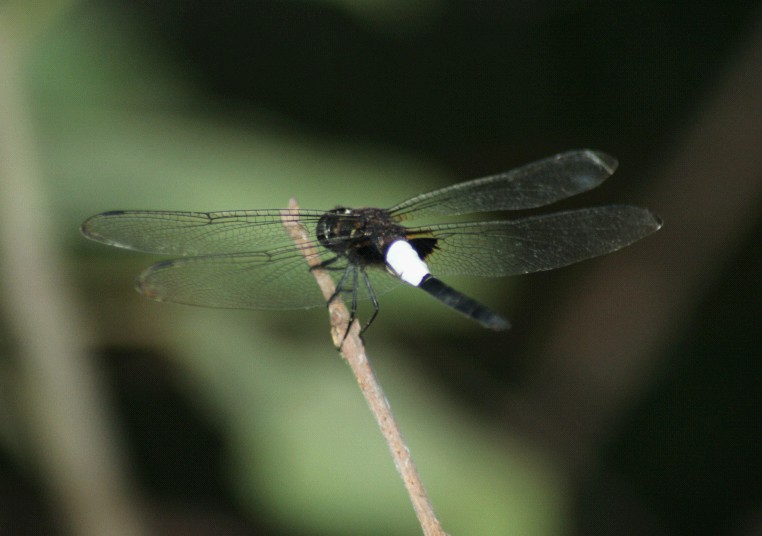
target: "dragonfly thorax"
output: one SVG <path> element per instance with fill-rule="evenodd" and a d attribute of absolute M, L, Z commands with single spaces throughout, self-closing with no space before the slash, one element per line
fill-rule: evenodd
<path fill-rule="evenodd" d="M 405 238 L 406 234 L 405 228 L 395 222 L 387 210 L 374 208 L 351 209 L 344 207 L 339 207 L 327 212 L 319 219 L 316 230 L 316 235 L 321 245 L 338 255 L 348 257 L 351 262 L 362 265 L 385 265 L 385 254 L 388 248 L 394 241 Z"/>

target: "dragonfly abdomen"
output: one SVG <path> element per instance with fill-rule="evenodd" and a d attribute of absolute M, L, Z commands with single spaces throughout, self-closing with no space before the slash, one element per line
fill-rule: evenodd
<path fill-rule="evenodd" d="M 509 322 L 490 309 L 447 285 L 440 280 L 428 274 L 418 286 L 439 301 L 464 315 L 476 321 L 486 328 L 498 331 L 508 329 L 510 326 Z"/>

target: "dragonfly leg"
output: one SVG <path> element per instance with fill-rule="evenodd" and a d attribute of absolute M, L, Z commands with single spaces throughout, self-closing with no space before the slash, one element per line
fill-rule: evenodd
<path fill-rule="evenodd" d="M 314 266 L 310 266 L 309 270 L 312 271 L 316 269 L 337 270 L 343 269 L 336 267 L 331 267 L 332 264 L 336 262 L 340 258 L 337 256 L 332 257 L 332 258 L 322 261 L 318 264 Z"/>
<path fill-rule="evenodd" d="M 372 304 L 374 310 L 370 318 L 362 329 L 360 333 L 364 333 L 370 326 L 376 318 L 379 312 L 380 307 L 375 293 L 373 289 L 369 278 L 365 270 L 362 270 L 362 274 L 369 298 Z"/>
<path fill-rule="evenodd" d="M 358 270 L 356 266 L 352 266 L 352 274 L 351 303 L 350 316 L 348 321 L 347 330 L 343 338 L 346 339 L 352 324 L 356 318 L 357 311 L 358 305 L 357 306 L 358 296 L 358 290 L 357 286 L 358 282 Z"/>
<path fill-rule="evenodd" d="M 342 344 L 348 335 L 352 324 L 356 317 L 357 307 L 357 286 L 358 280 L 357 271 L 357 267 L 351 264 L 349 264 L 343 268 L 343 273 L 337 282 L 336 287 L 332 295 L 327 301 L 328 306 L 338 297 L 343 293 L 348 292 L 352 293 L 350 305 L 350 315 L 346 331 L 342 339 Z M 347 288 L 347 282 L 351 272 L 352 283 Z M 330 270 L 337 270 L 340 268 L 327 268 Z"/>
<path fill-rule="evenodd" d="M 343 268 L 343 273 L 336 284 L 335 290 L 327 301 L 327 305 L 330 305 L 341 293 L 346 291 L 345 287 L 345 283 L 349 274 L 352 269 L 352 265 L 348 265 Z M 329 269 L 330 270 L 336 270 L 334 269 Z"/>
<path fill-rule="evenodd" d="M 351 292 L 350 313 L 347 325 L 347 328 L 342 339 L 342 344 L 346 339 L 350 331 L 352 325 L 356 317 L 357 309 L 357 300 L 358 294 L 357 289 L 358 277 L 357 272 L 358 270 L 356 266 L 352 265 L 347 265 L 334 293 L 328 303 L 329 303 L 338 296 L 341 292 Z M 352 278 L 351 288 L 348 289 L 343 286 L 351 270 Z"/>

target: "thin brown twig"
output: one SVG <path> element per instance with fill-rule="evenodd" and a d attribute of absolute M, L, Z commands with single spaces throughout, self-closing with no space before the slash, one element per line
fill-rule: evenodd
<path fill-rule="evenodd" d="M 349 365 L 390 449 L 397 470 L 403 480 L 416 514 L 425 536 L 447 536 L 435 514 L 410 453 L 392 413 L 385 395 L 369 363 L 360 334 L 359 322 L 355 321 L 347 332 L 350 315 L 342 299 L 331 299 L 335 292 L 335 283 L 329 274 L 319 267 L 320 258 L 306 230 L 299 220 L 297 202 L 293 198 L 289 201 L 288 210 L 282 210 L 281 217 L 285 228 L 305 257 L 328 304 L 333 342 Z"/>

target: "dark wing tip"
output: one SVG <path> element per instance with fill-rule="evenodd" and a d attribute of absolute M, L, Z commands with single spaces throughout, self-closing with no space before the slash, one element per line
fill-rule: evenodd
<path fill-rule="evenodd" d="M 95 224 L 106 218 L 116 216 L 120 216 L 126 213 L 128 211 L 120 210 L 116 210 L 112 211 L 109 211 L 92 216 L 85 220 L 80 226 L 80 233 L 87 238 L 97 241 L 103 242 L 106 241 L 104 237 L 94 230 Z"/>
<path fill-rule="evenodd" d="M 663 219 L 650 210 L 645 208 L 628 206 L 628 208 L 634 212 L 636 211 L 640 219 L 641 227 L 645 227 L 649 232 L 648 234 L 655 232 L 663 226 Z"/>
<path fill-rule="evenodd" d="M 602 152 L 587 149 L 583 151 L 586 157 L 608 173 L 609 176 L 615 172 L 618 166 L 618 160 L 614 157 Z"/>
<path fill-rule="evenodd" d="M 98 218 L 98 216 L 92 216 L 83 222 L 80 226 L 80 233 L 85 237 L 92 240 L 101 241 L 98 233 L 93 230 L 93 225 L 94 220 Z"/>
<path fill-rule="evenodd" d="M 87 220 L 81 224 L 79 228 L 80 233 L 85 237 L 87 238 L 91 238 L 91 232 L 89 228 L 88 229 L 88 224 L 89 220 Z"/>
<path fill-rule="evenodd" d="M 596 187 L 613 174 L 618 166 L 618 160 L 612 156 L 602 152 L 589 149 L 578 149 L 559 154 L 553 157 L 563 163 L 570 183 L 571 190 L 565 197 L 587 191 Z"/>
<path fill-rule="evenodd" d="M 648 211 L 653 221 L 654 231 L 658 230 L 663 226 L 664 222 L 662 218 L 654 213 L 650 211 Z"/>

